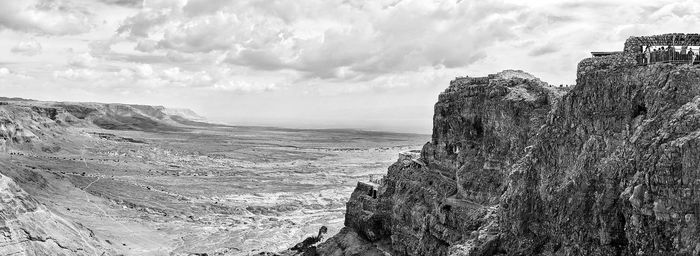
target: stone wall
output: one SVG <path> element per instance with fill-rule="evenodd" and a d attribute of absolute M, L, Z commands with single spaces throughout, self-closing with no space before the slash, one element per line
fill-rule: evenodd
<path fill-rule="evenodd" d="M 628 67 L 635 66 L 639 64 L 637 60 L 635 55 L 628 54 L 622 53 L 618 53 L 612 55 L 597 57 L 586 58 L 578 63 L 577 72 L 577 76 L 579 77 L 588 73 L 592 71 L 615 68 L 620 67 Z"/>

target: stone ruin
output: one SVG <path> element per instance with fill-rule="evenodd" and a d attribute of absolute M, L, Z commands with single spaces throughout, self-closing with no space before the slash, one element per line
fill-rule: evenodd
<path fill-rule="evenodd" d="M 366 195 L 375 199 L 377 198 L 377 191 L 379 187 L 379 185 L 371 182 L 358 181 L 358 183 L 356 186 L 356 190 L 364 191 Z"/>
<path fill-rule="evenodd" d="M 399 155 L 398 162 L 402 163 L 404 166 L 408 166 L 415 162 L 416 163 L 420 164 L 421 166 L 425 166 L 425 162 L 424 164 L 420 159 L 420 150 L 410 150 L 408 151 L 404 151 L 399 153 Z"/>

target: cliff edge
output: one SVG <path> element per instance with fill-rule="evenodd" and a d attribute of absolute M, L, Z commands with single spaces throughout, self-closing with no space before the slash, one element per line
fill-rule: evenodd
<path fill-rule="evenodd" d="M 317 247 L 321 255 L 700 255 L 700 231 L 698 225 L 700 182 L 700 69 L 694 65 L 661 63 L 641 65 L 627 49 L 637 49 L 628 42 L 624 52 L 583 60 L 579 65 L 576 85 L 571 88 L 552 87 L 525 72 L 507 71 L 485 77 L 464 77 L 453 80 L 435 104 L 432 140 L 419 152 L 402 154 L 379 184 L 360 183 L 347 204 L 345 227 L 341 232 Z"/>

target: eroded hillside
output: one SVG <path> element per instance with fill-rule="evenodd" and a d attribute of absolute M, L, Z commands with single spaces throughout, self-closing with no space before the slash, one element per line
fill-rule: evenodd
<path fill-rule="evenodd" d="M 74 222 L 67 220 L 62 216 L 57 215 L 39 203 L 16 184 L 8 177 L 0 174 L 0 197 L 2 201 L 0 208 L 2 240 L 0 242 L 0 254 L 5 255 L 98 255 L 104 252 L 112 254 L 114 253 L 107 244 L 95 238 L 92 231 Z M 1 162 L 0 167 L 6 168 Z"/>
<path fill-rule="evenodd" d="M 3 197 L 6 207 L 0 209 L 6 244 L 0 245 L 0 254 L 37 255 L 247 255 L 262 251 L 280 250 L 324 225 L 331 236 L 343 226 L 344 205 L 357 180 L 380 176 L 398 152 L 418 146 L 428 140 L 428 135 L 403 134 L 349 130 L 305 130 L 264 127 L 238 127 L 205 123 L 191 111 L 165 109 L 160 107 L 91 103 L 62 103 L 0 98 L 0 143 L 0 177 L 9 184 Z"/>

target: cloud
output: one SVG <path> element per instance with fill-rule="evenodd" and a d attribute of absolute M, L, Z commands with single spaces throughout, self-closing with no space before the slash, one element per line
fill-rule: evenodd
<path fill-rule="evenodd" d="M 135 70 L 134 70 L 138 77 L 143 78 L 151 78 L 155 73 L 151 65 L 149 64 L 141 64 L 136 66 Z"/>
<path fill-rule="evenodd" d="M 3 67 L 1 68 L 0 69 L 0 77 L 3 77 L 8 75 L 12 73 L 11 72 L 8 68 Z"/>
<path fill-rule="evenodd" d="M 185 87 L 203 87 L 210 86 L 214 80 L 206 71 L 192 72 L 188 72 L 182 71 L 177 67 L 173 67 L 162 71 L 161 78 L 171 82 L 171 84 Z"/>
<path fill-rule="evenodd" d="M 536 56 L 540 56 L 556 52 L 560 49 L 559 45 L 552 43 L 548 43 L 543 45 L 542 45 L 535 48 L 530 51 L 529 51 L 528 55 L 533 57 Z"/>
<path fill-rule="evenodd" d="M 211 88 L 216 91 L 238 92 L 249 93 L 258 93 L 268 91 L 277 90 L 277 85 L 270 83 L 257 83 L 245 81 L 240 81 L 227 80 L 225 81 L 221 81 L 214 84 Z"/>
<path fill-rule="evenodd" d="M 150 53 L 156 50 L 157 44 L 157 42 L 152 40 L 146 39 L 142 39 L 144 40 L 139 40 L 135 49 L 136 50 L 143 52 Z"/>
<path fill-rule="evenodd" d="M 97 65 L 97 59 L 94 57 L 89 53 L 85 52 L 85 53 L 76 54 L 71 57 L 68 62 L 69 65 L 75 67 L 83 68 L 94 67 Z"/>
<path fill-rule="evenodd" d="M 326 1 L 316 0 L 295 2 L 273 1 L 213 1 L 191 0 L 184 4 L 163 5 L 159 8 L 145 8 L 130 18 L 119 28 L 119 32 L 140 42 L 136 49 L 146 52 L 157 50 L 174 51 L 191 54 L 219 52 L 224 58 L 223 62 L 233 65 L 245 66 L 256 70 L 291 70 L 303 73 L 308 78 L 336 79 L 351 78 L 370 78 L 385 74 L 415 70 L 428 66 L 461 67 L 469 65 L 485 57 L 487 45 L 514 37 L 509 28 L 517 24 L 511 14 L 519 10 L 517 5 L 482 1 L 440 2 L 412 0 L 398 2 L 390 1 Z M 157 40 L 155 46 L 148 40 Z"/>
<path fill-rule="evenodd" d="M 524 2 L 516 0 L 455 1 L 409 0 L 317 0 L 295 1 L 269 0 L 105 0 L 80 6 L 76 0 L 30 0 L 26 1 L 3 1 L 0 7 L 0 20 L 0 26 L 30 33 L 56 34 L 75 33 L 63 28 L 72 22 L 79 28 L 89 28 L 91 19 L 98 17 L 105 21 L 96 27 L 99 31 L 78 36 L 42 37 L 41 57 L 58 65 L 68 63 L 61 71 L 64 77 L 74 77 L 85 69 L 100 74 L 111 72 L 116 76 L 137 81 L 156 79 L 164 85 L 192 88 L 281 88 L 280 84 L 303 87 L 309 84 L 339 85 L 360 87 L 370 84 L 386 84 L 387 89 L 411 86 L 409 81 L 396 78 L 408 74 L 444 70 L 456 75 L 495 72 L 502 68 L 531 70 L 559 83 L 575 77 L 575 63 L 592 51 L 603 50 L 620 50 L 623 40 L 632 35 L 674 32 L 693 32 L 700 24 L 700 1 L 641 1 L 632 3 L 619 0 L 588 2 L 573 0 Z M 79 53 L 56 53 L 54 45 L 49 45 L 54 39 L 61 45 L 71 44 Z M 28 43 L 15 46 L 14 53 L 32 54 Z M 216 68 L 229 68 L 236 72 L 217 72 Z M 270 76 L 275 79 L 263 79 L 255 76 Z M 117 8 L 113 5 L 131 7 L 136 8 Z M 50 70 L 44 76 L 53 77 Z M 35 67 L 24 70 L 39 70 Z"/>
<path fill-rule="evenodd" d="M 126 18 L 116 32 L 120 34 L 125 34 L 133 38 L 141 38 L 148 37 L 151 30 L 159 27 L 169 21 L 174 17 L 179 16 L 186 0 L 152 0 L 143 2 L 143 6 L 140 12 L 133 16 Z"/>
<path fill-rule="evenodd" d="M 112 45 L 116 42 L 112 39 L 108 40 L 96 40 L 89 43 L 88 46 L 91 55 L 96 56 L 108 54 L 112 53 Z"/>
<path fill-rule="evenodd" d="M 122 25 L 118 28 L 117 32 L 120 34 L 126 34 L 133 38 L 147 38 L 151 29 L 167 22 L 172 10 L 170 9 L 159 10 L 145 9 L 138 14 L 124 20 Z"/>
<path fill-rule="evenodd" d="M 7 79 L 11 79 L 25 81 L 33 78 L 33 77 L 26 74 L 25 73 L 17 72 L 6 67 L 0 67 L 0 78 Z"/>
<path fill-rule="evenodd" d="M 214 13 L 223 9 L 230 5 L 231 1 L 229 0 L 188 0 L 186 5 L 182 8 L 185 15 L 189 16 L 193 16 L 205 14 L 209 14 Z"/>
<path fill-rule="evenodd" d="M 90 69 L 82 68 L 78 68 L 74 69 L 70 68 L 62 71 L 53 71 L 53 77 L 58 79 L 75 80 L 93 80 L 97 79 L 101 77 L 100 73 Z"/>
<path fill-rule="evenodd" d="M 121 6 L 130 7 L 141 7 L 143 4 L 144 0 L 98 0 L 104 3 L 109 4 Z"/>
<path fill-rule="evenodd" d="M 42 49 L 42 47 L 40 43 L 34 39 L 28 39 L 30 40 L 21 41 L 15 46 L 11 49 L 11 52 L 18 54 L 26 55 L 29 56 L 33 56 L 41 53 Z"/>
<path fill-rule="evenodd" d="M 85 33 L 91 29 L 91 14 L 82 8 L 67 1 L 57 0 L 9 0 L 5 1 L 0 1 L 0 28 L 5 28 L 19 31 L 36 33 L 40 34 L 61 35 Z"/>

